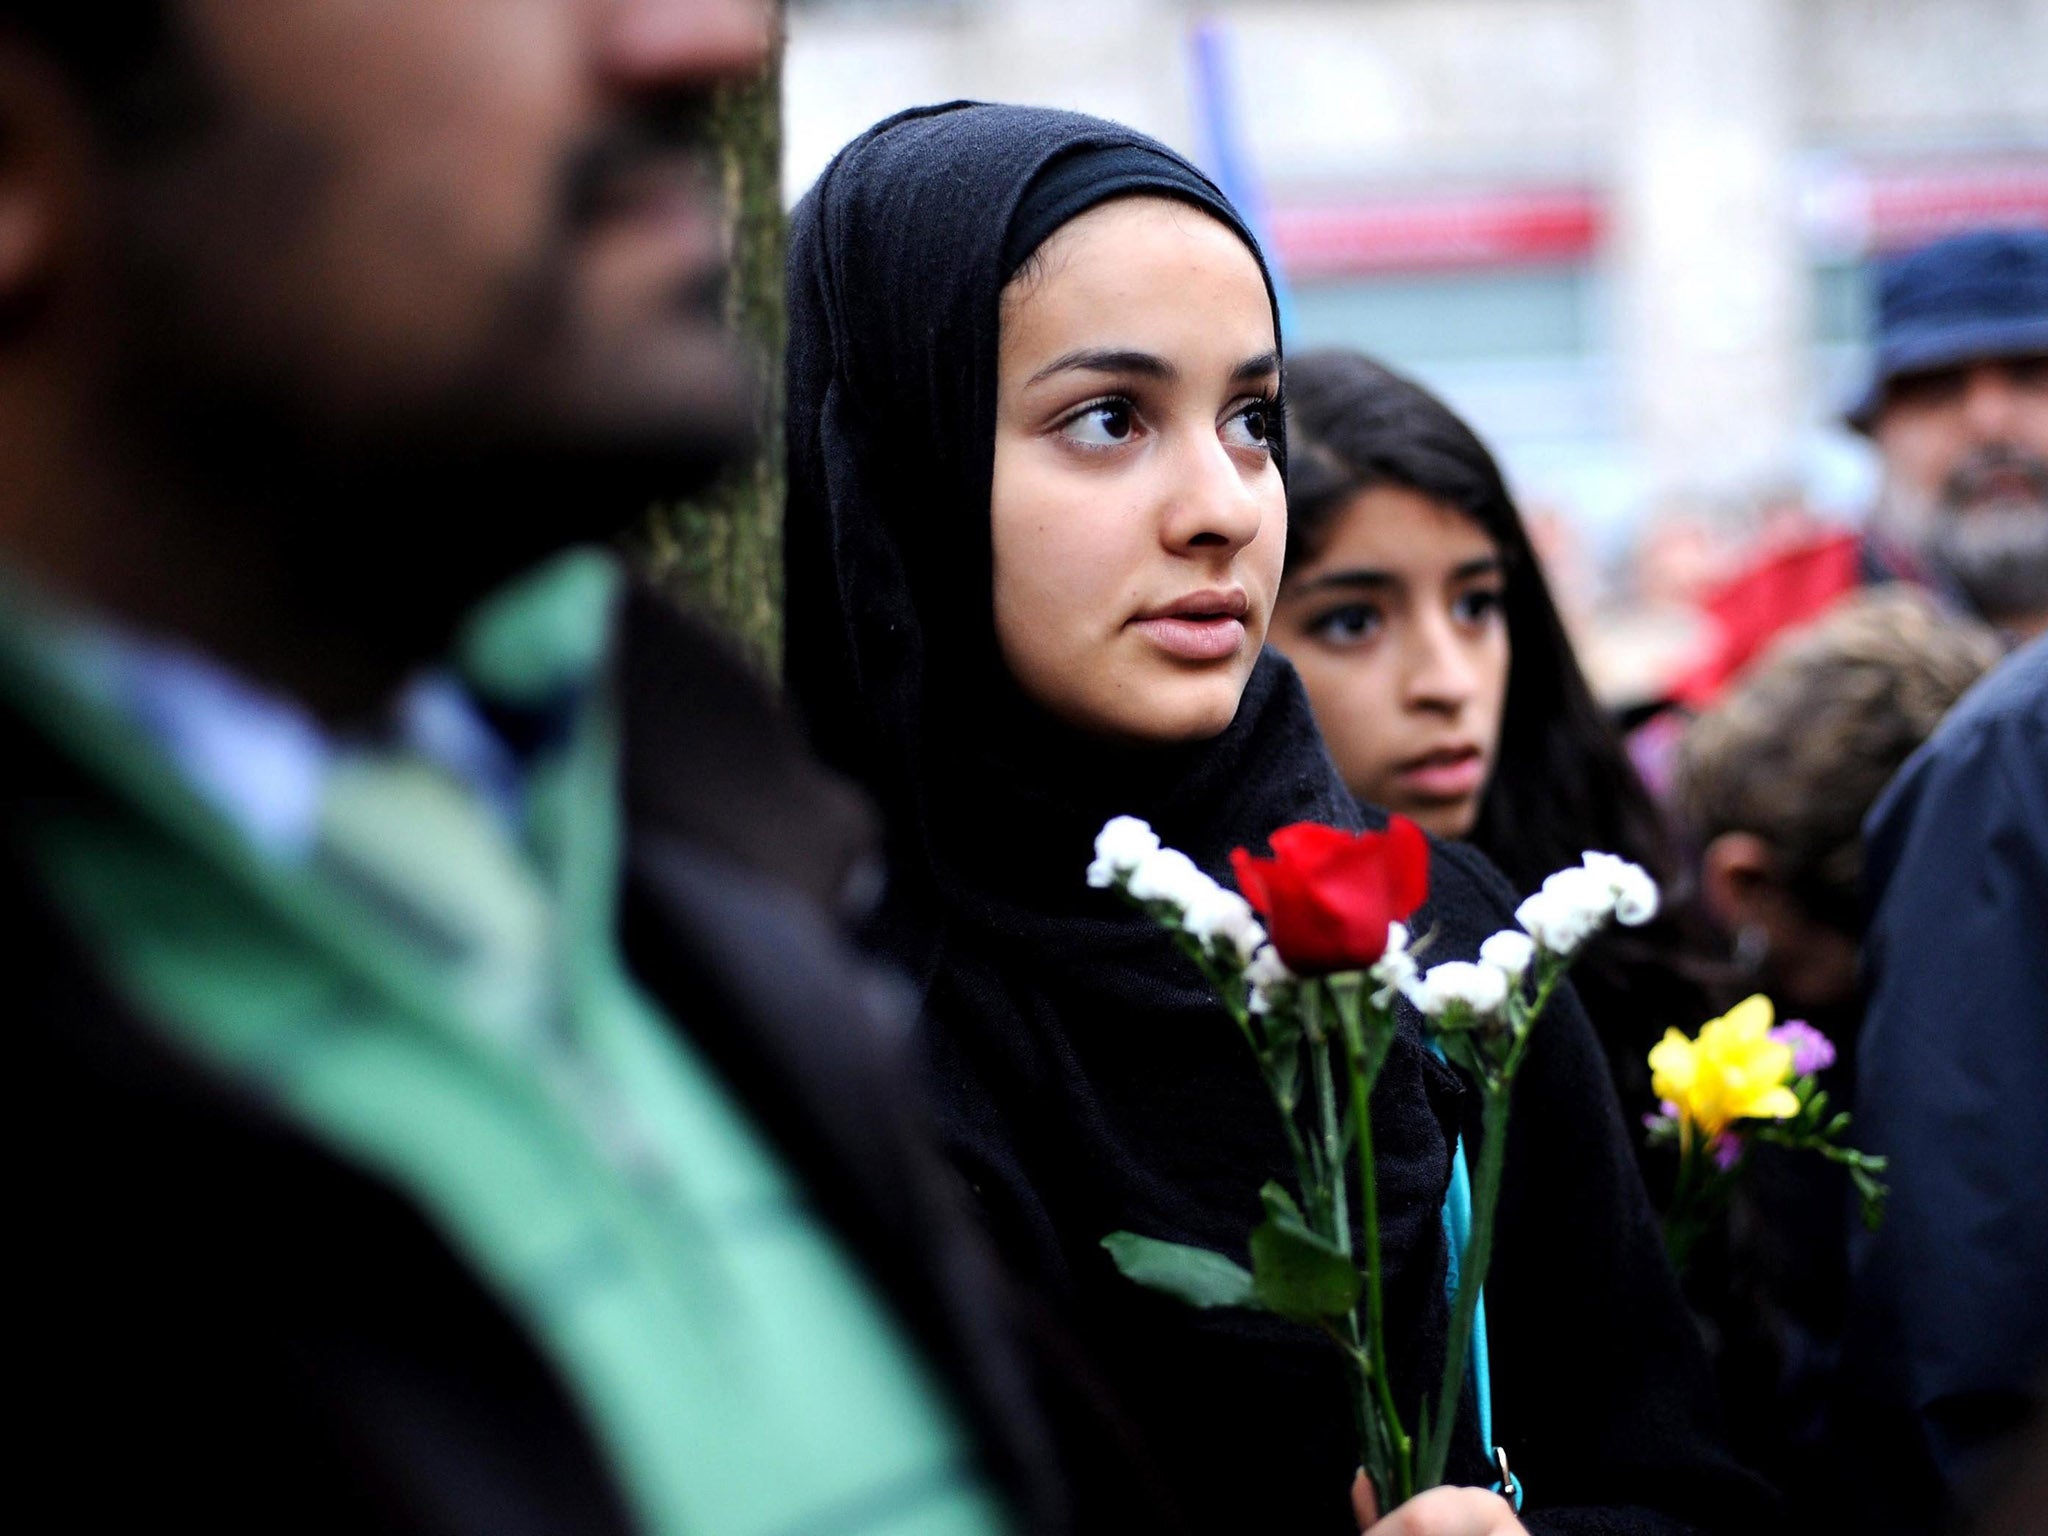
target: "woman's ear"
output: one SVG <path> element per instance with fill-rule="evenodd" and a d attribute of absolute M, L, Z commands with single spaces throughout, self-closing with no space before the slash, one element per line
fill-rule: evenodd
<path fill-rule="evenodd" d="M 1756 834 L 1733 830 L 1711 840 L 1703 851 L 1701 862 L 1701 895 L 1712 918 L 1730 934 L 1767 923 L 1776 916 L 1781 899 L 1777 876 L 1777 863 L 1770 844 Z"/>

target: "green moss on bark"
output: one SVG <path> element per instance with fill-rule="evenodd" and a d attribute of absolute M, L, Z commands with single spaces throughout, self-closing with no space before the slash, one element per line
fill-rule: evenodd
<path fill-rule="evenodd" d="M 728 296 L 730 319 L 763 360 L 757 450 L 700 496 L 654 509 L 631 541 L 634 555 L 660 587 L 731 632 L 770 676 L 780 668 L 781 538 L 784 489 L 782 363 L 785 340 L 784 267 L 786 223 L 781 190 L 781 25 L 778 5 L 777 42 L 764 75 L 757 82 L 721 90 L 714 117 L 723 157 L 728 209 L 732 210 L 732 281 Z"/>

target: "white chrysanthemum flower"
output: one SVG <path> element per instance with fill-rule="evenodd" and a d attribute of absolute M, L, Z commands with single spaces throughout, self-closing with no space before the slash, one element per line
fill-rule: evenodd
<path fill-rule="evenodd" d="M 1659 895 L 1655 882 L 1643 868 L 1629 861 L 1608 853 L 1589 851 L 1583 854 L 1583 866 L 1606 883 L 1612 897 L 1615 920 L 1625 926 L 1641 926 L 1654 918 L 1659 908 Z"/>
<path fill-rule="evenodd" d="M 1244 973 L 1249 987 L 1249 1010 L 1255 1014 L 1269 1012 L 1275 994 L 1295 983 L 1296 979 L 1273 946 L 1268 943 L 1256 951 Z"/>
<path fill-rule="evenodd" d="M 1173 848 L 1159 847 L 1140 860 L 1127 878 L 1126 888 L 1136 900 L 1163 902 L 1183 911 L 1217 887 L 1214 881 L 1200 870 L 1187 855 Z"/>
<path fill-rule="evenodd" d="M 1411 955 L 1404 951 L 1385 954 L 1371 969 L 1370 976 L 1379 985 L 1370 1000 L 1376 1008 L 1385 1008 L 1396 994 L 1412 997 L 1418 981 L 1419 968 Z"/>
<path fill-rule="evenodd" d="M 1516 908 L 1515 919 L 1543 951 L 1562 958 L 1571 957 L 1600 924 L 1583 907 L 1575 904 L 1565 896 L 1546 889 L 1532 894 Z"/>
<path fill-rule="evenodd" d="M 1160 849 L 1160 840 L 1145 821 L 1132 816 L 1116 816 L 1106 823 L 1095 840 L 1096 859 L 1088 866 L 1087 879 L 1091 888 L 1106 889 L 1129 877 L 1146 858 Z"/>
<path fill-rule="evenodd" d="M 1183 908 L 1182 923 L 1184 930 L 1205 944 L 1222 943 L 1234 951 L 1240 963 L 1249 962 L 1266 942 L 1266 934 L 1253 909 L 1240 895 L 1212 882 Z"/>
<path fill-rule="evenodd" d="M 1494 934 L 1482 943 L 1479 953 L 1481 962 L 1502 972 L 1511 982 L 1518 981 L 1525 975 L 1534 959 L 1535 945 L 1531 938 L 1524 933 L 1511 930 L 1504 930 Z"/>
<path fill-rule="evenodd" d="M 1440 1018 L 1457 1006 L 1462 1006 L 1481 1018 L 1498 1015 L 1506 1005 L 1509 978 L 1494 966 L 1465 961 L 1449 961 L 1430 969 L 1410 994 L 1412 1000 L 1427 1017 Z"/>
<path fill-rule="evenodd" d="M 1386 945 L 1381 957 L 1370 969 L 1368 975 L 1379 985 L 1371 1000 L 1375 1007 L 1385 1008 L 1396 993 L 1407 995 L 1419 975 L 1417 964 L 1408 951 L 1409 934 L 1405 925 L 1397 921 L 1389 924 Z"/>
<path fill-rule="evenodd" d="M 1577 865 L 1556 871 L 1545 879 L 1542 890 L 1578 910 L 1595 927 L 1605 922 L 1613 911 L 1614 892 L 1609 880 L 1596 871 Z"/>
<path fill-rule="evenodd" d="M 1545 951 L 1568 958 L 1612 918 L 1615 897 L 1608 881 L 1583 866 L 1573 866 L 1551 874 L 1540 889 L 1517 908 L 1516 920 Z"/>

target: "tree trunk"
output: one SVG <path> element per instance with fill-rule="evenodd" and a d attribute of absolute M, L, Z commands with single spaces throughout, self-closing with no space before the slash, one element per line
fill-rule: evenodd
<path fill-rule="evenodd" d="M 720 90 L 714 120 L 723 155 L 727 205 L 733 218 L 728 316 L 761 359 L 760 429 L 755 452 L 696 498 L 655 508 L 631 541 L 634 556 L 661 587 L 732 634 L 769 676 L 777 672 L 780 660 L 782 503 L 784 495 L 782 365 L 785 340 L 784 259 L 786 223 L 781 191 L 781 73 L 783 4 L 776 4 L 775 40 L 766 70 L 758 82 Z"/>

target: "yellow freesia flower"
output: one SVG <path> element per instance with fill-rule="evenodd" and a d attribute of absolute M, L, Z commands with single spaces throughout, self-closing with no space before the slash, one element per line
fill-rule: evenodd
<path fill-rule="evenodd" d="M 1709 1141 L 1738 1119 L 1785 1119 L 1798 1113 L 1798 1100 L 1786 1083 L 1792 1075 L 1793 1053 L 1790 1046 L 1768 1038 L 1775 1019 L 1772 1004 L 1764 995 L 1751 995 L 1722 1016 L 1703 1025 L 1692 1041 L 1674 1028 L 1648 1053 L 1655 1093 L 1678 1107 L 1682 1119 Z"/>

